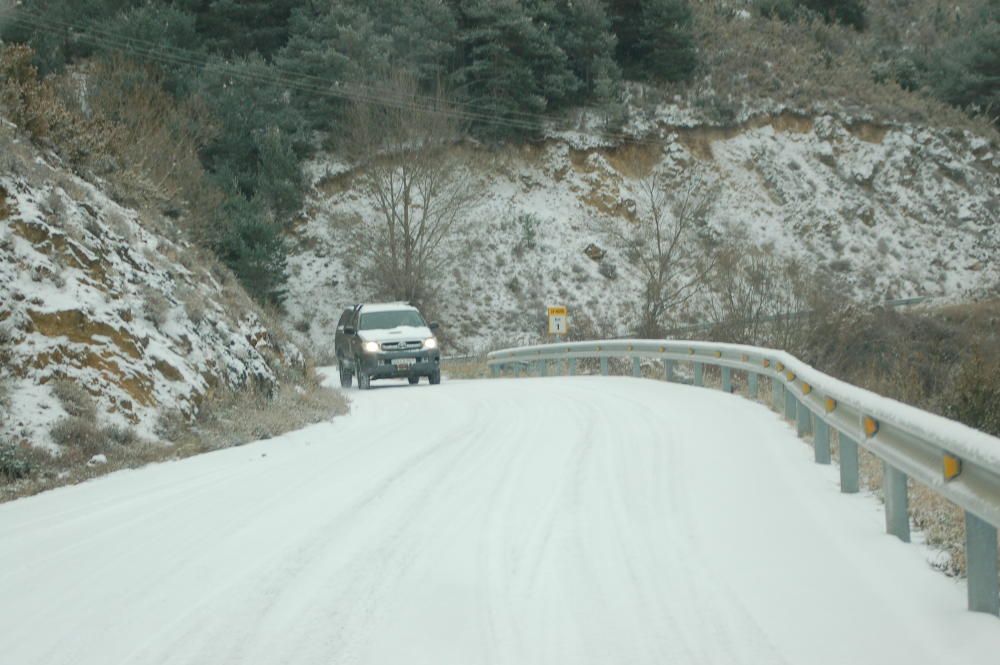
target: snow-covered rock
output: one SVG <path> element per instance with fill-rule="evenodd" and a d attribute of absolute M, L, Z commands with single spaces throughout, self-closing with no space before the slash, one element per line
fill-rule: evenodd
<path fill-rule="evenodd" d="M 275 362 L 302 363 L 301 353 L 292 345 L 280 345 L 226 270 L 209 270 L 193 258 L 195 248 L 157 233 L 136 211 L 118 205 L 99 190 L 24 143 L 8 136 L 21 154 L 21 164 L 0 170 L 0 360 L 0 380 L 10 385 L 8 418 L 0 419 L 0 435 L 8 440 L 53 446 L 47 431 L 64 413 L 49 387 L 54 380 L 67 380 L 82 385 L 97 401 L 100 419 L 106 424 L 133 427 L 141 437 L 156 438 L 155 426 L 159 415 L 168 408 L 191 416 L 211 391 L 255 382 L 263 386 L 276 381 Z"/>

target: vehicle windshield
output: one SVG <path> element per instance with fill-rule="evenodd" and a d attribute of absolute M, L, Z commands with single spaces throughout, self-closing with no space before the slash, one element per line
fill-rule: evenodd
<path fill-rule="evenodd" d="M 418 312 L 414 310 L 396 310 L 392 311 L 385 311 L 366 313 L 361 314 L 359 325 L 359 330 L 376 330 L 396 328 L 401 326 L 422 327 L 426 326 L 425 322 Z"/>

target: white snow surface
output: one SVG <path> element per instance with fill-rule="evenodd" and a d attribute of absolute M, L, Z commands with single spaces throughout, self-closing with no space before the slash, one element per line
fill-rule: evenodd
<path fill-rule="evenodd" d="M 1000 284 L 1000 209 L 1000 154 L 989 141 L 969 133 L 910 125 L 881 125 L 828 115 L 807 117 L 776 109 L 772 115 L 749 118 L 737 128 L 719 128 L 653 117 L 643 143 L 626 148 L 572 133 L 554 134 L 541 144 L 488 151 L 473 176 L 484 196 L 464 217 L 460 233 L 446 249 L 450 259 L 437 280 L 439 291 L 433 315 L 441 324 L 447 353 L 478 351 L 538 341 L 543 330 L 545 305 L 568 305 L 572 325 L 586 317 L 613 330 L 600 330 L 601 336 L 628 334 L 642 292 L 640 271 L 600 230 L 609 221 L 627 226 L 643 210 L 634 167 L 637 161 L 673 178 L 696 172 L 719 193 L 705 234 L 722 241 L 758 248 L 818 271 L 818 278 L 863 303 L 917 296 L 963 299 L 989 293 Z M 378 220 L 375 204 L 359 185 L 360 174 L 324 157 L 309 167 L 310 173 L 331 173 L 315 180 L 288 264 L 288 317 L 316 348 L 331 348 L 336 321 L 344 307 L 376 296 L 343 229 L 360 219 Z M 591 242 L 608 251 L 603 262 L 615 265 L 617 278 L 609 280 L 583 251 Z M 696 302 L 686 310 L 670 313 L 678 324 L 707 318 Z"/>
<path fill-rule="evenodd" d="M 352 392 L 352 414 L 265 442 L 131 471 L 0 505 L 0 612 L 6 633 L 3 661 L 37 665 L 259 663 L 509 664 L 666 663 L 802 665 L 887 663 L 972 665 L 994 663 L 1000 650 L 1000 620 L 965 610 L 965 585 L 932 571 L 921 549 L 885 535 L 881 507 L 868 495 L 841 496 L 834 469 L 818 465 L 787 425 L 763 406 L 720 392 L 630 378 L 566 378 L 446 382 L 439 387 L 381 384 L 369 392 Z"/>

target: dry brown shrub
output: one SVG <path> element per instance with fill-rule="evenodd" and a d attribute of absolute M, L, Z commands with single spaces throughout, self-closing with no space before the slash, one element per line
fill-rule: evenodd
<path fill-rule="evenodd" d="M 94 116 L 108 123 L 113 129 L 108 148 L 124 168 L 116 177 L 125 178 L 131 187 L 142 189 L 149 195 L 169 200 L 189 199 L 203 188 L 204 174 L 198 154 L 211 135 L 210 124 L 206 120 L 206 111 L 194 102 L 180 103 L 163 89 L 161 76 L 156 69 L 131 62 L 118 55 L 92 63 L 88 69 L 84 103 Z"/>
<path fill-rule="evenodd" d="M 67 449 L 75 449 L 83 453 L 87 457 L 104 452 L 107 446 L 106 439 L 95 420 L 76 416 L 68 416 L 57 421 L 50 429 L 49 433 L 53 441 L 60 446 Z"/>
<path fill-rule="evenodd" d="M 90 422 L 95 422 L 97 416 L 96 405 L 90 393 L 79 384 L 68 380 L 59 380 L 52 383 L 51 388 L 53 394 L 59 401 L 64 410 L 72 417 L 78 417 Z"/>
<path fill-rule="evenodd" d="M 477 358 L 472 358 L 452 361 L 442 360 L 442 373 L 446 375 L 449 379 L 476 379 L 487 378 L 491 376 L 490 370 L 486 364 L 485 356 Z"/>

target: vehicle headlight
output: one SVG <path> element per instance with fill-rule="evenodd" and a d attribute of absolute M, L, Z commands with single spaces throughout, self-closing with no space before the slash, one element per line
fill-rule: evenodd
<path fill-rule="evenodd" d="M 423 349 L 434 349 L 438 348 L 438 343 L 436 337 L 431 337 L 424 340 L 423 345 Z"/>
<path fill-rule="evenodd" d="M 380 346 L 378 342 L 369 341 L 363 343 L 363 350 L 368 353 L 375 353 L 380 350 Z"/>

